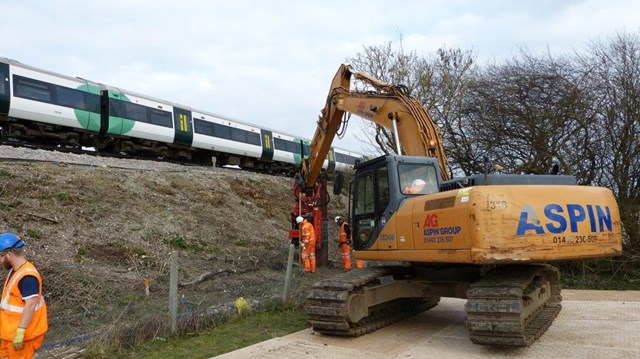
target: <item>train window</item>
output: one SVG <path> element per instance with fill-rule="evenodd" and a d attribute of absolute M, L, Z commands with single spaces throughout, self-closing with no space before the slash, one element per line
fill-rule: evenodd
<path fill-rule="evenodd" d="M 52 103 L 52 95 L 51 90 L 48 84 L 43 82 L 19 76 L 14 75 L 14 96 L 38 101 Z"/>
<path fill-rule="evenodd" d="M 213 124 L 209 122 L 198 119 L 194 119 L 194 132 L 200 134 L 211 136 L 214 136 L 214 124 Z"/>
<path fill-rule="evenodd" d="M 337 162 L 342 163 L 353 165 L 355 164 L 356 160 L 358 160 L 358 158 L 350 155 L 340 153 L 336 153 L 335 155 L 336 159 Z"/>
<path fill-rule="evenodd" d="M 229 140 L 257 145 L 261 145 L 259 134 L 215 123 L 212 123 L 198 119 L 194 119 L 194 132 L 200 134 L 216 137 Z"/>
<path fill-rule="evenodd" d="M 142 122 L 150 122 L 147 116 L 147 108 L 143 106 L 129 102 L 124 102 L 124 117 L 137 121 Z"/>
<path fill-rule="evenodd" d="M 287 143 L 288 141 L 283 140 L 279 138 L 274 138 L 274 148 L 278 150 L 284 151 L 288 151 L 287 147 Z"/>
<path fill-rule="evenodd" d="M 171 115 L 169 112 L 156 109 L 151 109 L 150 117 L 151 123 L 157 125 L 165 127 L 172 128 L 172 120 Z"/>
<path fill-rule="evenodd" d="M 100 96 L 96 94 L 84 92 L 85 106 L 84 110 L 96 113 L 100 113 Z"/>
<path fill-rule="evenodd" d="M 214 136 L 217 137 L 225 139 L 230 139 L 231 137 L 230 132 L 230 128 L 227 126 L 222 125 L 218 124 L 214 124 L 215 131 Z"/>
<path fill-rule="evenodd" d="M 247 143 L 255 145 L 261 145 L 260 136 L 258 133 L 250 132 L 246 131 L 247 137 Z"/>
<path fill-rule="evenodd" d="M 231 140 L 241 142 L 246 142 L 246 136 L 243 130 L 232 128 L 231 131 Z"/>
<path fill-rule="evenodd" d="M 277 138 L 275 138 L 274 141 L 274 145 L 275 149 L 298 154 L 300 153 L 300 143 L 295 141 L 290 141 Z M 308 155 L 308 145 L 307 148 L 305 151 Z"/>
<path fill-rule="evenodd" d="M 111 99 L 110 103 L 109 116 L 119 117 L 123 117 L 124 112 L 123 107 L 123 103 L 121 100 Z"/>
<path fill-rule="evenodd" d="M 56 104 L 67 107 L 84 110 L 85 108 L 85 100 L 84 93 L 80 91 L 73 89 L 65 87 L 59 86 L 55 86 L 56 94 Z"/>

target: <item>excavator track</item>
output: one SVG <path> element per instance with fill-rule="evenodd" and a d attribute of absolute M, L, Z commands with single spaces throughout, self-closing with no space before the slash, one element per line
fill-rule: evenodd
<path fill-rule="evenodd" d="M 549 265 L 519 265 L 494 268 L 486 275 L 472 284 L 468 292 L 468 301 L 466 305 L 467 319 L 466 323 L 472 342 L 483 345 L 529 346 L 545 332 L 561 310 L 561 300 L 558 269 Z"/>
<path fill-rule="evenodd" d="M 369 333 L 388 325 L 429 309 L 437 305 L 440 297 L 420 298 L 398 298 L 375 306 L 368 309 L 368 315 L 354 322 L 350 319 L 348 309 L 350 297 L 354 294 L 361 293 L 366 286 L 380 284 L 382 278 L 393 273 L 392 269 L 384 268 L 364 268 L 344 273 L 343 275 L 316 283 L 307 298 L 307 309 L 308 321 L 315 331 L 324 334 L 338 336 L 358 336 Z"/>

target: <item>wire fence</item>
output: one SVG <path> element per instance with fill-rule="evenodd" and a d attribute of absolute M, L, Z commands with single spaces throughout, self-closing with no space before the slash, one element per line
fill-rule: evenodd
<path fill-rule="evenodd" d="M 85 298 L 87 303 L 81 303 L 76 308 L 60 308 L 70 303 L 61 302 L 49 303 L 49 329 L 43 346 L 39 352 L 39 357 L 71 359 L 85 355 L 86 347 L 107 353 L 111 350 L 131 349 L 142 343 L 156 340 L 163 341 L 170 336 L 198 332 L 221 324 L 236 316 L 255 310 L 259 311 L 272 309 L 281 306 L 284 302 L 303 303 L 307 286 L 301 282 L 313 283 L 315 279 L 301 272 L 299 267 L 293 267 L 294 247 L 290 245 L 287 258 L 291 265 L 273 278 L 273 295 L 264 297 L 260 300 L 240 297 L 240 292 L 230 291 L 227 296 L 229 300 L 222 302 L 205 297 L 195 296 L 193 291 L 189 290 L 191 284 L 208 280 L 216 274 L 232 274 L 220 270 L 203 275 L 189 282 L 179 282 L 179 270 L 189 265 L 186 259 L 181 259 L 174 251 L 168 256 L 168 282 L 152 286 L 146 278 L 143 282 L 143 289 L 126 298 L 107 299 L 112 302 L 94 306 L 87 304 L 95 298 Z M 233 275 L 242 275 L 243 270 L 233 271 Z"/>

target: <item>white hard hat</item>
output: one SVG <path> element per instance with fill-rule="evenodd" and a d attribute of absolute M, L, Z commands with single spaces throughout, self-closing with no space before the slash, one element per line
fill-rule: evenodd
<path fill-rule="evenodd" d="M 336 223 L 340 221 L 341 219 L 342 221 L 342 217 L 341 216 L 337 216 L 336 215 L 335 220 Z"/>
<path fill-rule="evenodd" d="M 412 182 L 411 186 L 414 187 L 421 185 L 425 185 L 426 184 L 424 180 L 420 179 L 416 179 Z"/>
<path fill-rule="evenodd" d="M 296 223 L 300 224 L 301 223 L 302 223 L 304 219 L 303 218 L 302 216 L 298 216 L 296 219 Z"/>

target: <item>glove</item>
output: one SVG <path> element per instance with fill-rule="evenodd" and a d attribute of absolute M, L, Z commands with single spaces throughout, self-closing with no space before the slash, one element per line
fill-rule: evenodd
<path fill-rule="evenodd" d="M 25 328 L 16 328 L 16 333 L 13 339 L 12 343 L 15 349 L 19 349 L 17 350 L 23 349 L 24 341 L 24 336 Z"/>

